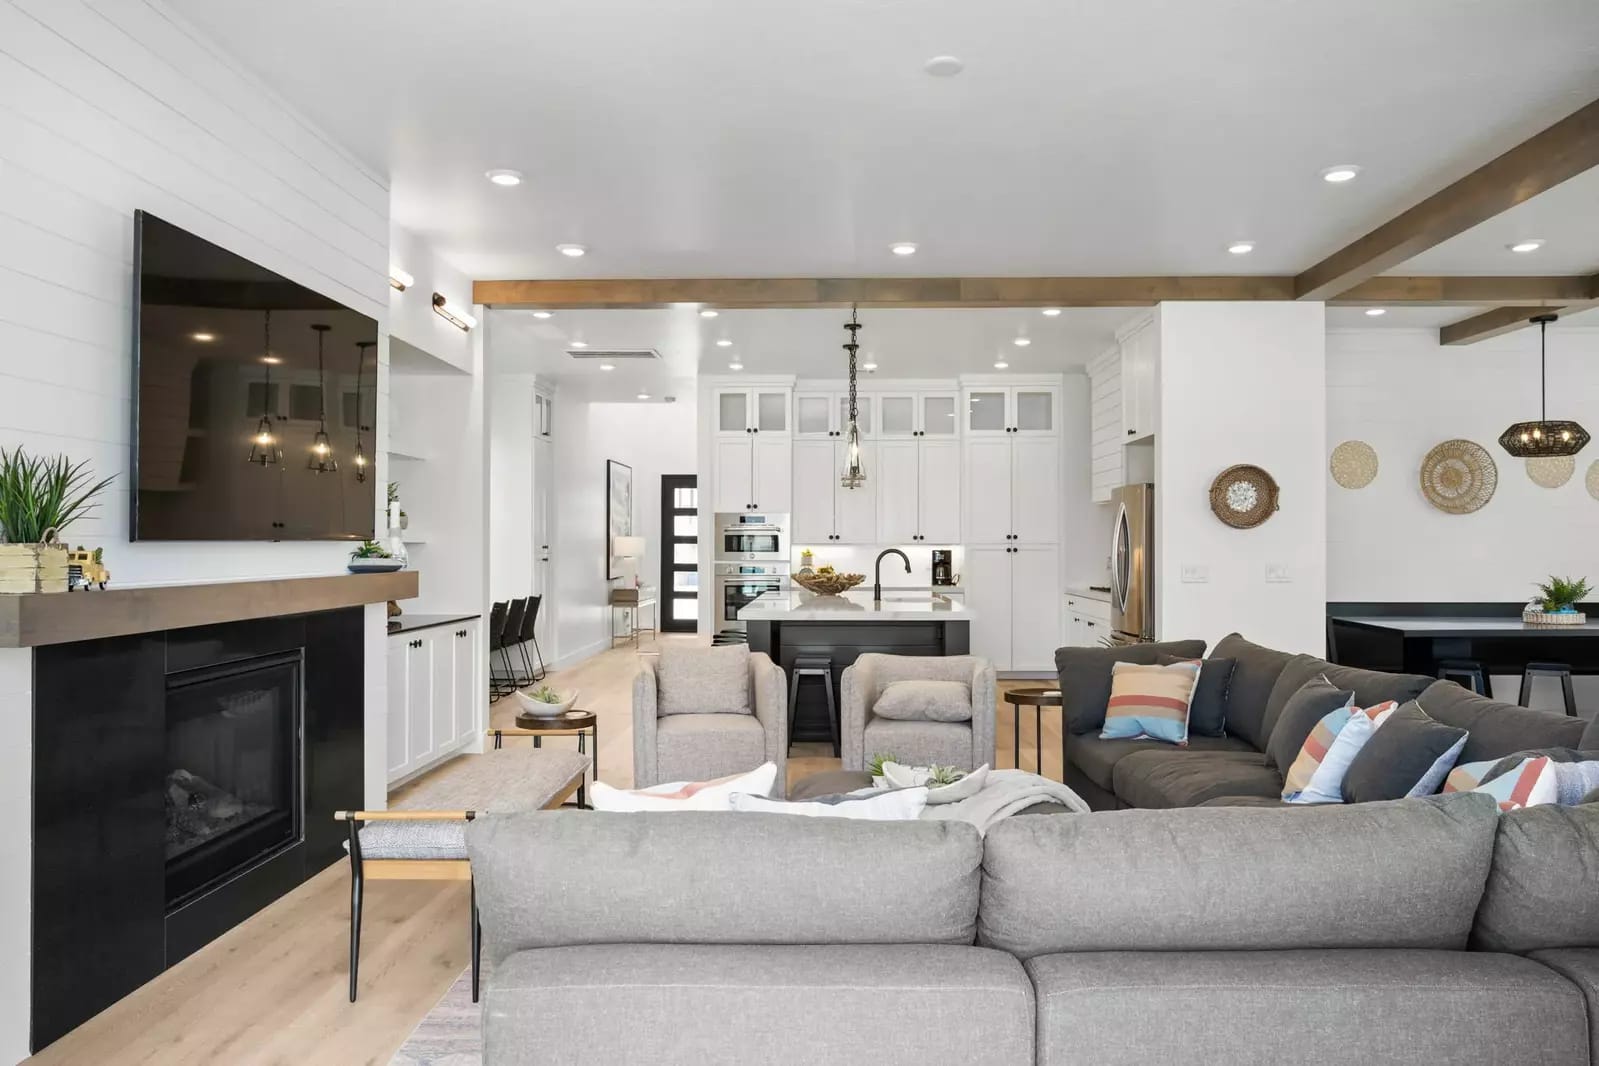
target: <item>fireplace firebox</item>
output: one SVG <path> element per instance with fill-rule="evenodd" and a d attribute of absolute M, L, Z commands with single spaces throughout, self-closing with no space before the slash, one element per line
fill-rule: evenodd
<path fill-rule="evenodd" d="M 169 910 L 301 840 L 303 821 L 301 718 L 301 657 L 297 652 L 168 675 L 166 705 L 166 773 L 164 785 L 166 897 Z"/>

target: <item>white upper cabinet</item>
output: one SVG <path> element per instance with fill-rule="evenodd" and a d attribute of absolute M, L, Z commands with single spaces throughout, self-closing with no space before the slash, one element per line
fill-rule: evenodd
<path fill-rule="evenodd" d="M 1050 387 L 1012 389 L 1010 394 L 1011 412 L 1011 425 L 1015 433 L 1039 436 L 1046 435 L 1055 436 L 1059 434 L 1058 417 L 1060 394 L 1058 389 Z"/>
<path fill-rule="evenodd" d="M 882 463 L 878 443 L 868 441 L 861 444 L 861 459 L 867 474 L 865 485 L 852 489 L 844 488 L 839 480 L 847 461 L 847 445 L 841 440 L 834 443 L 832 478 L 834 492 L 835 542 L 870 545 L 876 542 L 880 492 L 887 490 L 888 483 L 880 474 Z"/>
<path fill-rule="evenodd" d="M 753 510 L 755 506 L 755 477 L 753 441 L 741 430 L 737 439 L 719 439 L 714 442 L 713 456 L 715 475 L 714 512 L 731 513 Z"/>
<path fill-rule="evenodd" d="M 934 545 L 954 545 L 962 542 L 961 459 L 960 441 L 924 439 L 919 442 L 919 541 Z M 950 400 L 952 409 L 955 397 L 951 394 Z"/>
<path fill-rule="evenodd" d="M 969 436 L 1029 435 L 1058 437 L 1060 432 L 1059 419 L 1061 392 L 1057 386 L 1018 386 L 1014 387 L 974 387 L 965 390 L 966 432 Z"/>
<path fill-rule="evenodd" d="M 753 443 L 754 493 L 752 498 L 753 510 L 788 514 L 792 509 L 792 441 L 786 437 L 769 438 L 757 436 Z"/>
<path fill-rule="evenodd" d="M 1022 437 L 1012 441 L 1010 491 L 1011 534 L 1017 544 L 1054 544 L 1060 540 L 1061 500 L 1061 455 L 1059 441 L 1052 439 Z"/>
<path fill-rule="evenodd" d="M 877 470 L 869 472 L 869 477 L 875 475 L 880 486 L 876 527 L 877 540 L 886 545 L 912 543 L 919 534 L 919 444 L 915 439 L 878 441 L 877 450 Z"/>
<path fill-rule="evenodd" d="M 917 429 L 917 396 L 913 393 L 880 393 L 878 397 L 878 408 L 880 416 L 879 436 L 885 439 L 914 437 Z"/>
<path fill-rule="evenodd" d="M 989 389 L 967 389 L 965 395 L 966 417 L 965 433 L 969 436 L 1002 436 L 1007 433 L 1010 425 L 1008 418 L 1008 392 L 1003 388 Z"/>
<path fill-rule="evenodd" d="M 1012 440 L 1002 436 L 968 438 L 964 445 L 965 460 L 962 480 L 964 508 L 963 531 L 967 545 L 1009 545 L 1012 531 L 1011 498 L 1011 464 Z"/>
<path fill-rule="evenodd" d="M 753 424 L 751 413 L 751 396 L 748 389 L 731 390 L 719 389 L 715 394 L 717 417 L 717 434 L 747 434 Z"/>
<path fill-rule="evenodd" d="M 1121 366 L 1120 370 L 1123 441 L 1138 440 L 1154 434 L 1157 428 L 1156 378 L 1159 355 L 1159 333 L 1152 318 L 1147 318 L 1120 335 Z"/>
<path fill-rule="evenodd" d="M 849 405 L 848 393 L 843 391 L 807 391 L 794 394 L 794 434 L 802 438 L 843 438 L 847 433 Z M 863 439 L 874 436 L 874 396 L 860 392 L 857 397 L 857 423 Z"/>
<path fill-rule="evenodd" d="M 787 436 L 791 431 L 790 418 L 791 391 L 785 387 L 719 388 L 715 390 L 716 432 L 722 435 L 764 433 Z"/>
<path fill-rule="evenodd" d="M 926 392 L 919 395 L 920 421 L 918 428 L 921 436 L 932 437 L 958 437 L 960 428 L 958 413 L 959 396 L 955 391 L 934 393 Z"/>
<path fill-rule="evenodd" d="M 801 440 L 793 442 L 792 539 L 796 547 L 835 543 L 872 544 L 876 542 L 879 488 L 891 484 L 885 478 L 875 444 L 866 441 L 862 447 L 862 460 L 867 472 L 866 484 L 856 489 L 845 489 L 840 482 L 847 456 L 847 447 L 842 440 Z"/>

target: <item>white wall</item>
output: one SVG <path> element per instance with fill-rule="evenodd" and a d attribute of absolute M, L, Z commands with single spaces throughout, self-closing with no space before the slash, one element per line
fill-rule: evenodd
<path fill-rule="evenodd" d="M 1324 652 L 1326 575 L 1325 322 L 1321 303 L 1166 303 L 1156 310 L 1161 343 L 1158 382 L 1159 430 L 1156 441 L 1157 634 L 1165 640 L 1200 636 L 1212 643 L 1234 629 L 1268 646 L 1296 652 Z M 1281 510 L 1254 530 L 1235 530 L 1210 513 L 1207 490 L 1217 474 L 1235 463 L 1254 463 L 1270 472 L 1281 488 Z M 1205 583 L 1183 583 L 1184 567 L 1202 567 L 1209 575 Z M 1267 583 L 1267 566 L 1286 566 L 1290 582 Z"/>
<path fill-rule="evenodd" d="M 660 477 L 665 474 L 695 474 L 697 441 L 695 389 L 685 387 L 674 390 L 680 399 L 674 403 L 587 403 L 568 400 L 555 404 L 555 430 L 557 644 L 562 664 L 569 664 L 610 646 L 611 614 L 607 598 L 614 583 L 606 578 L 606 460 L 613 459 L 634 468 L 635 531 L 646 538 L 649 552 L 639 571 L 645 584 L 658 584 L 660 541 Z M 709 528 L 709 514 L 701 512 L 701 537 Z"/>
<path fill-rule="evenodd" d="M 414 277 L 414 284 L 404 291 L 388 288 L 389 326 L 391 334 L 468 374 L 474 371 L 474 339 L 479 333 L 463 331 L 434 311 L 431 300 L 433 292 L 439 292 L 457 306 L 471 308 L 472 280 L 445 261 L 422 238 L 398 225 L 389 227 L 389 264 L 407 271 Z M 474 311 L 481 324 L 485 316 Z"/>
<path fill-rule="evenodd" d="M 1361 439 L 1373 445 L 1380 459 L 1377 480 L 1362 490 L 1341 489 L 1322 465 L 1328 512 L 1328 598 L 1334 601 L 1448 601 L 1523 602 L 1549 574 L 1599 576 L 1599 504 L 1585 491 L 1584 474 L 1599 455 L 1593 444 L 1577 457 L 1575 475 L 1562 488 L 1546 489 L 1529 480 L 1523 462 L 1508 455 L 1496 441 L 1509 423 L 1539 417 L 1538 332 L 1530 329 L 1467 346 L 1439 347 L 1434 331 L 1374 330 L 1330 332 L 1327 354 L 1327 453 L 1342 440 Z M 1498 469 L 1498 488 L 1488 505 L 1471 515 L 1457 516 L 1437 511 L 1419 489 L 1419 466 L 1428 449 L 1451 437 L 1473 440 L 1488 450 Z M 1573 417 L 1599 432 L 1599 330 L 1555 326 L 1549 334 L 1550 417 Z"/>
<path fill-rule="evenodd" d="M 1114 516 L 1109 504 L 1092 502 L 1092 422 L 1090 381 L 1086 374 L 1068 373 L 1064 375 L 1061 419 L 1062 441 L 1062 471 L 1063 539 L 1065 588 L 1108 584 L 1110 543 Z"/>
<path fill-rule="evenodd" d="M 527 375 L 494 374 L 488 396 L 489 422 L 488 434 L 490 491 L 489 496 L 489 593 L 494 602 L 527 596 L 534 585 L 534 512 L 532 490 L 534 475 L 534 376 Z M 494 316 L 490 315 L 488 328 L 492 331 Z"/>
<path fill-rule="evenodd" d="M 380 320 L 387 317 L 388 190 L 386 180 L 369 172 L 157 1 L 89 4 L 78 0 L 0 0 L 0 354 L 0 447 L 65 453 L 119 479 L 97 515 L 72 529 L 71 539 L 103 546 L 118 584 L 301 575 L 341 570 L 347 544 L 127 544 L 133 212 L 140 207 Z M 29 865 L 11 861 L 0 874 L 0 1062 L 27 1055 Z M 12 726 L 0 765 L 0 803 L 14 814 L 14 829 L 30 824 L 30 653 L 0 651 L 0 709 Z M 384 672 L 370 661 L 383 647 L 380 605 L 368 610 L 368 718 L 384 703 Z"/>

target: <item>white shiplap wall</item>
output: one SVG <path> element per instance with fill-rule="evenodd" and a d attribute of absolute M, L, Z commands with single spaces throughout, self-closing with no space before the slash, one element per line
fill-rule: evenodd
<path fill-rule="evenodd" d="M 97 516 L 73 529 L 72 540 L 104 545 L 117 583 L 158 583 L 323 573 L 339 569 L 348 546 L 336 544 L 127 544 L 133 211 L 142 208 L 387 323 L 388 182 L 362 166 L 207 40 L 154 0 L 0 0 L 0 446 L 69 455 L 119 479 Z M 29 865 L 12 862 L 0 870 L 0 1062 L 27 1055 Z M 0 651 L 0 712 L 9 728 L 0 761 L 0 806 L 26 827 L 31 773 L 29 653 Z M 383 720 L 382 607 L 368 608 L 368 722 Z"/>

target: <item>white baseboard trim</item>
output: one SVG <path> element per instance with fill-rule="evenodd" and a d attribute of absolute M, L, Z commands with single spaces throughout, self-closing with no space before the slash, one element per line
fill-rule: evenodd
<path fill-rule="evenodd" d="M 564 655 L 549 664 L 551 670 L 562 670 L 571 668 L 611 647 L 611 642 L 608 638 L 586 646 L 568 655 Z"/>

